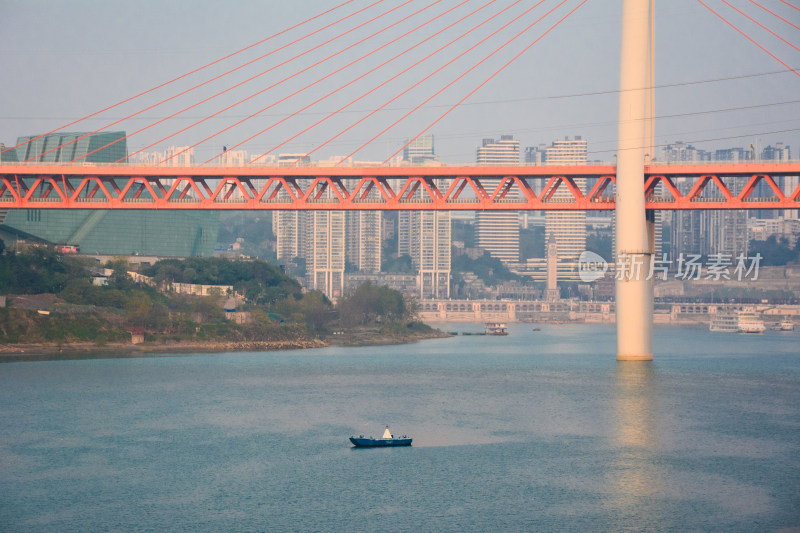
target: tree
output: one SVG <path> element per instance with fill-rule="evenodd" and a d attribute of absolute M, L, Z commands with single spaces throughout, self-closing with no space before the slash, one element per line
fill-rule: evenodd
<path fill-rule="evenodd" d="M 332 314 L 332 305 L 330 301 L 321 291 L 315 290 L 311 290 L 298 299 L 291 297 L 286 298 L 276 304 L 276 310 L 282 315 L 290 318 L 292 322 L 299 323 L 304 323 L 316 331 L 322 331 L 327 323 L 334 318 Z"/>
<path fill-rule="evenodd" d="M 126 305 L 125 308 L 126 317 L 131 324 L 137 326 L 146 326 L 150 324 L 150 312 L 153 306 L 153 303 L 150 297 L 143 293 L 138 293 L 131 296 Z"/>
<path fill-rule="evenodd" d="M 495 286 L 505 281 L 522 281 L 521 277 L 509 271 L 505 265 L 498 259 L 493 257 L 484 251 L 484 255 L 474 260 L 465 255 L 454 257 L 452 263 L 452 269 L 453 273 L 472 272 L 488 286 Z"/>
<path fill-rule="evenodd" d="M 750 250 L 748 255 L 753 257 L 757 254 L 761 254 L 761 266 L 783 266 L 792 263 L 800 262 L 800 250 L 797 246 L 791 248 L 787 239 L 783 238 L 778 239 L 774 234 L 765 241 L 758 241 L 754 240 L 750 241 Z"/>
<path fill-rule="evenodd" d="M 408 316 L 407 306 L 401 293 L 384 286 L 379 286 L 369 282 L 365 282 L 357 288 L 351 296 L 340 301 L 338 307 L 340 319 L 343 326 L 364 325 L 385 322 L 394 322 L 402 320 Z"/>
<path fill-rule="evenodd" d="M 410 255 L 404 254 L 394 258 L 385 254 L 382 263 L 381 271 L 388 273 L 415 274 L 417 273 L 417 269 Z"/>

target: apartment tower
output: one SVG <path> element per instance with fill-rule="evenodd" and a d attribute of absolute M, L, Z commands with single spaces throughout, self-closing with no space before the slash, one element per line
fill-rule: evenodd
<path fill-rule="evenodd" d="M 520 231 L 518 211 L 477 211 L 475 222 L 475 242 L 476 246 L 486 251 L 492 256 L 506 263 L 515 263 L 519 261 L 520 248 L 519 241 Z M 500 140 L 490 139 L 483 139 L 482 145 L 476 150 L 476 163 L 480 166 L 518 166 L 520 161 L 520 145 L 518 140 L 514 140 L 512 135 L 502 135 Z M 499 180 L 484 180 L 488 192 L 492 194 L 499 184 Z M 518 192 L 512 190 L 507 197 L 515 198 Z"/>

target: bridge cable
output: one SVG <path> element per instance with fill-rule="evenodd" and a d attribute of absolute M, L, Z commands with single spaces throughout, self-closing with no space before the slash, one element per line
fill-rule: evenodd
<path fill-rule="evenodd" d="M 800 26 L 798 26 L 776 13 L 765 7 L 754 0 L 748 0 L 752 3 L 788 24 L 798 30 L 800 30 Z"/>
<path fill-rule="evenodd" d="M 323 81 L 401 39 L 452 11 L 471 0 L 463 0 L 461 3 L 432 18 L 390 41 L 376 48 L 339 68 L 286 96 L 199 141 L 159 163 L 163 163 L 182 153 L 203 143 L 218 135 L 235 127 L 259 115 L 265 111 L 293 97 L 311 87 Z M 344 49 L 328 57 L 257 93 L 256 95 L 269 89 L 316 66 L 325 61 L 354 47 L 432 7 L 443 0 L 438 0 L 351 45 Z M 303 109 L 304 110 L 347 86 L 364 77 L 378 68 L 377 67 L 352 80 L 345 85 L 329 93 Z M 266 129 L 232 146 L 226 150 L 234 149 L 278 124 L 298 114 L 299 111 L 291 115 L 285 116 L 282 120 Z M 223 109 L 212 115 L 203 119 L 184 129 L 194 126 L 212 117 L 216 116 L 255 95 L 251 96 Z M 226 153 L 223 151 L 201 164 L 204 165 Z"/>
<path fill-rule="evenodd" d="M 382 163 L 385 164 L 402 151 L 414 141 L 441 120 L 462 103 L 480 89 L 517 59 L 554 29 L 562 23 L 587 2 L 589 0 L 584 0 L 531 43 L 493 73 L 480 84 L 471 91 L 439 117 L 431 123 L 423 130 L 390 156 Z M 418 106 L 409 113 L 409 115 L 447 88 L 445 87 Z M 550 15 L 549 11 L 545 16 Z M 404 116 L 399 120 L 404 120 Z M 559 4 L 554 10 L 562 4 Z"/>
<path fill-rule="evenodd" d="M 389 126 L 380 132 L 368 141 L 346 156 L 345 160 L 352 156 L 406 118 L 415 112 L 435 97 L 464 77 L 507 46 L 551 14 L 557 9 L 561 7 L 568 0 L 563 0 L 558 4 L 552 8 L 537 20 L 530 24 L 482 59 L 477 63 L 435 93 Z M 542 36 L 546 35 L 551 30 L 547 30 Z M 391 158 L 391 157 L 382 163 L 386 164 Z M 514 57 L 515 60 L 521 53 Z M 531 47 L 531 43 L 525 50 Z M 400 152 L 395 152 L 392 157 L 396 154 Z M 502 69 L 510 63 L 507 63 Z M 541 2 L 535 6 L 536 8 Z M 538 39 L 533 42 L 538 42 Z M 410 142 L 405 145 L 410 144 Z"/>
<path fill-rule="evenodd" d="M 374 87 L 367 92 L 327 115 L 304 130 L 251 160 L 251 164 L 325 121 L 329 119 L 359 100 L 376 91 L 428 59 L 450 45 L 473 32 L 477 28 L 489 22 L 521 1 L 517 1 L 468 30 L 462 33 L 457 37 L 425 57 Z M 403 51 L 354 80 L 303 108 L 286 118 L 296 115 L 341 89 L 393 61 L 399 57 L 439 35 L 492 4 L 495 0 L 490 1 L 445 27 Z M 283 119 L 259 132 L 244 141 L 248 141 L 281 123 Z M 302 157 L 306 157 L 324 145 L 323 144 Z"/>
<path fill-rule="evenodd" d="M 461 107 L 503 103 L 512 103 L 543 100 L 551 100 L 606 95 L 620 93 L 619 89 L 566 94 L 560 95 L 556 94 L 521 98 L 513 98 L 486 100 L 464 103 Z M 790 73 L 786 68 L 781 70 L 765 72 L 691 81 L 660 84 L 654 85 L 655 89 L 683 87 L 761 77 Z M 47 119 L 55 117 L 7 115 L 0 118 L 19 120 L 40 120 Z M 330 113 L 330 111 L 313 111 L 303 115 L 322 115 Z M 365 113 L 371 109 L 355 109 L 349 113 Z M 386 108 L 387 111 L 400 111 L 408 107 L 400 107 Z M 452 104 L 436 104 L 427 107 L 431 108 L 446 107 Z M 747 109 L 754 106 L 744 106 L 733 108 L 726 108 L 726 110 Z M 261 116 L 284 116 L 284 113 L 268 113 Z M 199 115 L 183 117 L 190 120 L 204 118 Z M 156 120 L 158 116 L 139 117 L 143 120 Z M 798 102 L 790 101 L 764 105 L 778 105 Z M 231 118 L 240 118 L 246 115 L 232 115 Z"/>
<path fill-rule="evenodd" d="M 800 47 L 796 46 L 785 39 L 759 22 L 729 3 L 727 0 L 721 0 L 722 2 L 730 7 L 746 18 L 771 34 L 796 50 L 800 52 Z"/>
<path fill-rule="evenodd" d="M 404 3 L 334 37 L 323 43 L 306 50 L 280 63 L 245 80 L 233 85 L 175 113 L 172 114 L 136 131 L 75 159 L 72 162 L 76 161 L 123 140 L 177 116 L 186 111 L 198 106 L 270 72 L 308 53 L 324 46 L 335 40 L 340 38 L 361 27 L 378 19 L 407 4 L 417 0 L 407 0 Z M 386 0 L 378 0 L 368 6 L 344 18 L 318 30 L 317 33 L 347 18 L 351 17 L 385 1 Z M 116 161 L 117 163 L 140 152 L 145 149 L 143 148 Z M 310 36 L 308 35 L 298 40 L 302 40 Z M 155 106 L 151 107 L 141 111 L 139 113 L 143 112 Z M 153 143 L 147 147 L 148 148 L 157 143 Z M 283 47 L 291 46 L 294 42 Z"/>
<path fill-rule="evenodd" d="M 791 4 L 785 0 L 781 0 L 782 3 L 796 10 L 800 11 L 800 7 L 794 6 L 796 5 Z"/>
<path fill-rule="evenodd" d="M 471 67 L 457 77 L 400 118 L 349 154 L 341 161 L 337 165 L 342 163 L 392 128 L 419 109 L 435 97 L 464 77 L 525 33 L 567 2 L 567 0 L 563 0 L 548 11 L 538 19 L 523 29 Z M 532 9 L 539 6 L 543 2 L 538 2 Z M 386 164 L 391 157 L 382 163 Z M 395 152 L 392 157 L 398 153 L 399 152 Z M 409 142 L 404 147 L 411 143 Z M 513 19 L 512 22 L 517 19 Z"/>
<path fill-rule="evenodd" d="M 323 147 L 375 114 L 413 89 L 440 72 L 448 66 L 468 53 L 543 3 L 546 0 L 542 0 L 508 22 L 443 65 L 388 101 L 324 142 L 300 158 L 306 157 Z M 459 40 L 519 3 L 519 0 L 505 8 L 444 45 L 430 54 L 381 84 L 377 87 L 335 111 L 331 114 L 291 138 L 261 154 L 259 158 L 279 148 L 298 136 L 331 117 L 340 111 L 403 74 Z"/>
<path fill-rule="evenodd" d="M 344 2 L 279 32 L 273 34 L 257 42 L 229 54 L 161 84 L 116 103 L 91 114 L 78 119 L 53 130 L 30 139 L 24 142 L 1 151 L 3 153 L 62 130 L 76 124 L 109 110 L 171 84 L 209 67 L 228 59 L 236 55 L 266 42 L 285 33 L 309 23 L 314 20 L 330 13 L 346 5 L 351 3 L 356 0 L 346 0 Z"/>
<path fill-rule="evenodd" d="M 135 155 L 202 123 L 227 111 L 296 77 L 369 39 L 381 32 L 379 31 L 302 69 L 210 115 L 206 116 L 195 122 L 132 153 L 129 157 Z M 169 119 L 211 99 L 280 67 L 310 52 L 320 48 L 366 25 L 371 23 L 416 0 L 407 0 L 401 4 L 328 40 L 258 74 L 250 79 L 235 85 L 208 98 L 161 120 Z M 161 164 L 185 152 L 208 139 L 205 139 L 194 145 L 185 148 L 158 163 Z M 383 31 L 427 9 L 434 4 L 430 4 L 422 9 L 387 27 Z M 139 131 L 149 128 L 162 121 L 159 121 Z M 435 4 L 442 0 L 436 0 Z"/>
<path fill-rule="evenodd" d="M 757 42 L 736 26 L 729 21 L 716 11 L 710 7 L 702 0 L 696 0 L 723 21 L 766 53 L 800 78 L 800 72 L 792 68 L 774 54 Z"/>

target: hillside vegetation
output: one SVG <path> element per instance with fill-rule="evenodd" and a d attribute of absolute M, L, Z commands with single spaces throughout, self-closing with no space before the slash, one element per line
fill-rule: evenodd
<path fill-rule="evenodd" d="M 112 271 L 103 285 L 93 284 L 92 279 L 100 264 L 77 256 L 59 254 L 46 248 L 32 248 L 12 253 L 0 253 L 0 294 L 10 295 L 8 307 L 0 310 L 0 344 L 92 342 L 98 344 L 130 341 L 132 332 L 140 333 L 151 343 L 194 341 L 223 342 L 267 342 L 317 339 L 345 329 L 369 326 L 376 332 L 424 332 L 430 329 L 416 322 L 413 307 L 398 292 L 367 283 L 335 307 L 320 291 L 304 291 L 296 280 L 284 274 L 281 269 L 264 261 L 235 261 L 218 258 L 192 258 L 184 260 L 162 260 L 140 272 L 154 281 L 152 285 L 135 283 L 128 274 L 130 267 L 125 260 L 117 259 L 104 265 Z M 232 286 L 234 291 L 216 296 L 198 296 L 172 293 L 168 288 L 175 283 Z M 237 309 L 245 319 L 238 323 L 227 318 L 224 307 L 233 295 L 241 295 Z M 45 306 L 35 298 L 12 295 L 55 295 Z M 43 306 L 49 314 L 41 314 Z"/>

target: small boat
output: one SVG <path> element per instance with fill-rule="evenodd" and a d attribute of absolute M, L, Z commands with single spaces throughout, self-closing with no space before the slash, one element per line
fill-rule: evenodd
<path fill-rule="evenodd" d="M 780 329 L 783 331 L 793 331 L 794 329 L 794 325 L 792 321 L 787 318 L 783 320 L 780 324 Z"/>
<path fill-rule="evenodd" d="M 356 447 L 380 447 L 403 446 L 411 446 L 412 438 L 405 436 L 397 438 L 391 433 L 387 425 L 382 438 L 365 437 L 361 435 L 358 437 L 351 436 L 349 440 Z"/>
<path fill-rule="evenodd" d="M 507 328 L 506 324 L 502 323 L 486 323 L 485 325 L 486 335 L 497 336 L 503 336 L 508 335 Z"/>
<path fill-rule="evenodd" d="M 537 327 L 535 327 L 531 329 L 533 330 L 531 331 L 541 331 L 541 328 Z"/>

